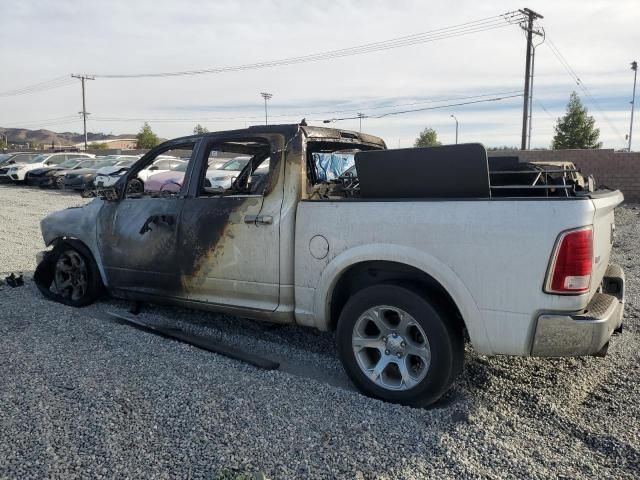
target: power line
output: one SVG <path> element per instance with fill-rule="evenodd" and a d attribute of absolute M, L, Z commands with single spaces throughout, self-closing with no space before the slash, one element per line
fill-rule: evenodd
<path fill-rule="evenodd" d="M 93 74 L 97 78 L 141 78 L 187 76 L 206 74 L 215 74 L 251 70 L 319 61 L 381 51 L 419 44 L 506 27 L 518 22 L 522 19 L 522 13 L 518 11 L 512 11 L 503 14 L 419 33 L 350 47 L 307 55 L 241 65 L 170 72 L 142 73 L 132 74 Z"/>
<path fill-rule="evenodd" d="M 556 46 L 548 36 L 546 36 L 548 42 L 546 44 L 557 59 L 567 72 L 571 78 L 583 92 L 592 105 L 598 110 L 602 117 L 615 134 L 619 137 L 624 140 L 623 136 L 619 131 L 600 106 L 599 102 L 594 98 L 590 91 Z"/>
<path fill-rule="evenodd" d="M 30 94 L 37 93 L 74 84 L 74 80 L 66 75 L 62 77 L 57 77 L 53 79 L 37 83 L 32 85 L 2 92 L 0 92 L 0 97 L 9 97 Z"/>
<path fill-rule="evenodd" d="M 460 106 L 482 103 L 499 101 L 511 98 L 515 98 L 523 96 L 521 92 L 520 94 L 505 96 L 466 102 L 429 107 L 393 112 L 388 112 L 383 114 L 371 116 L 368 115 L 367 118 L 372 118 L 377 119 L 395 115 L 397 115 L 418 112 Z M 335 118 L 323 120 L 326 123 L 337 121 L 358 119 L 358 116 L 353 116 L 351 117 Z"/>

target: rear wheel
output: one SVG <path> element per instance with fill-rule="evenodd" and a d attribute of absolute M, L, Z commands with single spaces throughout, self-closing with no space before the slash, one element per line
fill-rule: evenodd
<path fill-rule="evenodd" d="M 454 323 L 439 304 L 408 287 L 391 284 L 379 284 L 361 290 L 350 298 L 341 313 L 337 330 L 338 351 L 345 369 L 358 388 L 366 394 L 386 401 L 415 406 L 425 406 L 434 402 L 446 392 L 461 369 L 464 355 L 464 347 L 461 333 L 454 328 Z"/>

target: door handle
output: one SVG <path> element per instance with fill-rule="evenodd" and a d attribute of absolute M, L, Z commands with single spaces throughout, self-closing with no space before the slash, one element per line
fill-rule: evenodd
<path fill-rule="evenodd" d="M 173 226 L 175 222 L 175 217 L 172 215 L 153 215 L 148 218 L 140 229 L 139 234 L 142 235 L 148 231 L 152 231 L 151 225 L 165 225 L 169 227 Z"/>
<path fill-rule="evenodd" d="M 265 224 L 263 225 L 272 224 L 273 222 L 273 217 L 268 215 L 246 215 L 244 218 L 245 223 L 252 224 Z"/>

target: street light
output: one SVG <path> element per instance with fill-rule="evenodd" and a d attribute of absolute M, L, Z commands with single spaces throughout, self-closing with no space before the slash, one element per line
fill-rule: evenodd
<path fill-rule="evenodd" d="M 455 115 L 451 114 L 450 117 L 454 119 L 456 123 L 455 139 L 455 143 L 457 146 L 458 142 L 458 129 L 459 125 L 458 120 Z"/>
<path fill-rule="evenodd" d="M 269 124 L 268 123 L 268 122 L 267 101 L 272 98 L 273 95 L 271 93 L 265 92 L 261 92 L 260 95 L 264 98 L 265 110 L 265 125 Z"/>
<path fill-rule="evenodd" d="M 358 112 L 357 115 L 357 116 L 359 120 L 359 131 L 362 132 L 362 118 L 364 118 L 367 116 L 363 113 Z"/>

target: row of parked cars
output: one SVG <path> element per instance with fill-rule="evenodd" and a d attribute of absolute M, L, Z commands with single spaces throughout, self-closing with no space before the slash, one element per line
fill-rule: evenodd
<path fill-rule="evenodd" d="M 52 188 L 81 191 L 112 186 L 131 168 L 141 156 L 131 155 L 117 155 L 97 156 L 85 153 L 60 152 L 39 154 L 22 152 L 0 155 L 0 181 L 8 181 L 46 188 Z M 136 181 L 129 187 L 139 191 L 176 191 L 180 189 L 189 159 L 171 156 L 159 156 L 152 164 L 138 173 Z M 249 157 L 237 157 L 230 159 L 212 159 L 207 172 L 208 187 L 225 189 L 229 188 L 233 179 L 249 161 Z"/>

